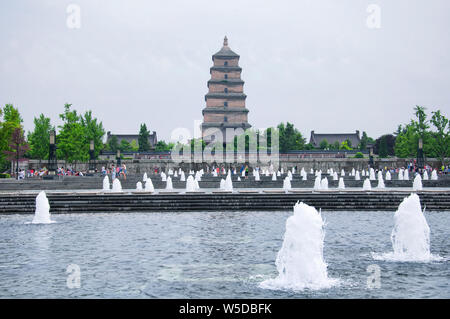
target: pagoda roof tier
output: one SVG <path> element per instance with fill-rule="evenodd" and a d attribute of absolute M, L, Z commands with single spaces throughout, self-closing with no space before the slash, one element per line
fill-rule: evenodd
<path fill-rule="evenodd" d="M 246 129 L 251 127 L 251 125 L 245 122 L 231 123 L 233 122 L 204 122 L 200 125 L 205 128 L 221 128 L 219 129 L 226 128 L 242 128 Z"/>
<path fill-rule="evenodd" d="M 242 68 L 238 66 L 212 66 L 210 69 L 210 71 L 215 71 L 226 72 L 237 71 L 241 72 L 242 70 Z"/>
<path fill-rule="evenodd" d="M 205 100 L 208 98 L 213 98 L 230 99 L 246 99 L 246 94 L 242 93 L 207 93 L 205 96 Z"/>
<path fill-rule="evenodd" d="M 224 59 L 231 58 L 239 58 L 239 55 L 234 52 L 229 48 L 228 44 L 228 40 L 226 36 L 225 36 L 223 44 L 223 46 L 220 51 L 219 51 L 213 55 L 213 61 L 215 57 L 216 58 L 226 58 Z"/>
<path fill-rule="evenodd" d="M 208 84 L 221 84 L 234 85 L 238 85 L 246 83 L 243 80 L 235 78 L 229 78 L 227 79 L 212 79 L 208 81 Z"/>
<path fill-rule="evenodd" d="M 206 111 L 206 113 L 247 113 L 250 111 L 247 108 L 243 107 L 207 107 L 202 110 L 203 115 Z"/>

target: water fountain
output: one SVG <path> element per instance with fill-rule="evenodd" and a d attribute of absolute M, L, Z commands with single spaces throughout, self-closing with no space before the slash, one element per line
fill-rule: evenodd
<path fill-rule="evenodd" d="M 338 180 L 338 176 L 337 172 L 334 172 L 333 175 L 333 180 Z"/>
<path fill-rule="evenodd" d="M 162 181 L 166 181 L 167 179 L 167 177 L 165 173 L 164 172 L 161 172 L 160 176 L 161 174 L 161 179 Z"/>
<path fill-rule="evenodd" d="M 256 181 L 260 181 L 260 176 L 259 171 L 254 171 L 255 182 Z"/>
<path fill-rule="evenodd" d="M 351 176 L 355 176 L 355 169 L 353 168 L 352 167 Z"/>
<path fill-rule="evenodd" d="M 341 190 L 345 189 L 344 179 L 341 177 L 339 179 L 338 189 L 343 189 Z"/>
<path fill-rule="evenodd" d="M 185 175 L 184 171 L 181 171 L 180 176 L 180 181 L 186 181 Z"/>
<path fill-rule="evenodd" d="M 320 190 L 321 188 L 321 176 L 317 175 L 319 176 L 316 176 L 314 184 L 314 190 Z"/>
<path fill-rule="evenodd" d="M 233 187 L 232 183 L 231 176 L 232 175 L 228 174 L 225 181 L 224 189 L 227 191 L 233 191 Z"/>
<path fill-rule="evenodd" d="M 403 180 L 404 178 L 403 179 L 403 174 L 404 170 L 402 169 L 400 169 L 398 173 L 398 180 Z"/>
<path fill-rule="evenodd" d="M 384 181 L 383 178 L 382 173 L 380 170 L 378 173 L 378 183 L 377 188 L 380 189 L 384 189 L 385 187 Z"/>
<path fill-rule="evenodd" d="M 409 180 L 409 170 L 407 169 L 405 169 L 403 177 L 404 180 Z"/>
<path fill-rule="evenodd" d="M 103 191 L 108 191 L 110 190 L 110 186 L 109 179 L 108 175 L 106 175 L 103 180 Z"/>
<path fill-rule="evenodd" d="M 361 173 L 361 176 L 365 177 L 366 175 L 364 168 Z"/>
<path fill-rule="evenodd" d="M 148 177 L 146 171 L 143 176 L 143 182 L 146 182 Z"/>
<path fill-rule="evenodd" d="M 380 260 L 395 261 L 418 262 L 428 262 L 434 260 L 439 260 L 443 258 L 430 254 L 430 229 L 421 208 L 420 199 L 417 194 L 412 194 L 402 201 L 394 215 L 394 226 L 391 235 L 391 240 L 393 252 L 382 254 L 372 254 L 374 259 Z"/>
<path fill-rule="evenodd" d="M 293 178 L 293 176 L 291 171 L 288 171 L 287 175 L 289 178 L 291 182 Z"/>
<path fill-rule="evenodd" d="M 369 179 L 367 177 L 364 181 L 363 186 L 363 190 L 366 191 L 370 191 L 371 189 L 371 184 Z"/>
<path fill-rule="evenodd" d="M 145 191 L 148 192 L 154 192 L 154 188 L 151 178 L 148 178 L 145 183 Z"/>
<path fill-rule="evenodd" d="M 321 189 L 325 189 L 324 190 L 328 189 L 328 180 L 325 176 L 321 181 Z"/>
<path fill-rule="evenodd" d="M 303 171 L 301 175 L 302 175 L 302 180 L 305 181 L 307 180 L 307 175 L 306 171 Z"/>
<path fill-rule="evenodd" d="M 287 191 L 291 190 L 291 182 L 288 176 L 286 176 L 283 182 L 283 188 L 286 192 Z"/>
<path fill-rule="evenodd" d="M 424 169 L 423 176 L 423 180 L 429 180 L 428 172 L 425 170 Z"/>
<path fill-rule="evenodd" d="M 345 172 L 343 168 L 341 171 L 341 174 L 340 174 L 343 178 L 345 176 Z"/>
<path fill-rule="evenodd" d="M 166 185 L 166 190 L 172 190 L 173 188 L 172 180 L 170 176 L 168 178 L 167 176 Z"/>
<path fill-rule="evenodd" d="M 177 177 L 178 177 L 178 172 L 176 171 L 174 171 L 174 175 L 172 176 Z"/>
<path fill-rule="evenodd" d="M 277 179 L 276 173 L 274 171 L 272 174 L 272 181 L 276 181 Z"/>
<path fill-rule="evenodd" d="M 297 202 L 294 208 L 294 214 L 287 219 L 285 232 L 282 246 L 277 255 L 275 263 L 279 274 L 276 278 L 266 280 L 261 283 L 260 287 L 266 289 L 290 289 L 296 291 L 306 289 L 311 289 L 315 290 L 319 289 L 330 288 L 339 282 L 335 279 L 328 278 L 327 265 L 324 260 L 323 253 L 324 239 L 325 235 L 324 230 L 324 222 L 320 214 L 314 207 L 301 203 Z"/>
<path fill-rule="evenodd" d="M 421 174 L 417 174 L 413 182 L 413 190 L 416 191 L 421 191 L 423 189 L 422 184 L 422 179 L 420 175 Z"/>
<path fill-rule="evenodd" d="M 373 168 L 370 168 L 369 173 L 369 178 L 370 180 L 374 180 L 376 179 L 375 176 L 375 172 Z"/>
<path fill-rule="evenodd" d="M 36 206 L 35 215 L 33 219 L 32 224 L 46 224 L 53 223 L 55 222 L 51 220 L 50 211 L 50 205 L 48 200 L 44 191 L 42 191 L 37 195 L 36 200 Z"/>
<path fill-rule="evenodd" d="M 225 181 L 226 180 L 222 179 L 220 181 L 220 189 L 223 190 L 225 189 Z"/>
<path fill-rule="evenodd" d="M 186 192 L 192 192 L 196 191 L 196 187 L 195 180 L 192 175 L 189 175 L 186 182 Z"/>
<path fill-rule="evenodd" d="M 431 176 L 431 180 L 438 180 L 437 171 L 434 169 L 432 172 Z"/>
<path fill-rule="evenodd" d="M 391 180 L 391 173 L 388 171 L 387 170 L 385 179 L 387 180 Z"/>
<path fill-rule="evenodd" d="M 136 183 L 136 190 L 138 191 L 142 191 L 143 189 L 142 184 L 140 181 Z"/>
<path fill-rule="evenodd" d="M 360 175 L 359 171 L 356 171 L 355 176 L 355 180 L 360 180 Z"/>
<path fill-rule="evenodd" d="M 112 186 L 112 191 L 115 192 L 122 192 L 122 188 L 120 180 L 117 178 L 116 177 L 113 181 Z"/>

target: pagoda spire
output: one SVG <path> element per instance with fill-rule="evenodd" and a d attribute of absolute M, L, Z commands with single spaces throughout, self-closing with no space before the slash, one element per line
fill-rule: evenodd
<path fill-rule="evenodd" d="M 223 46 L 226 47 L 228 46 L 228 39 L 226 35 L 224 38 Z"/>

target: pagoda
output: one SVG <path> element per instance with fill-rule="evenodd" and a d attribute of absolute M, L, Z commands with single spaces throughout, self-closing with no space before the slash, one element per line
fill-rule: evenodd
<path fill-rule="evenodd" d="M 246 96 L 243 92 L 244 81 L 240 78 L 242 69 L 238 64 L 240 56 L 231 50 L 228 45 L 228 38 L 225 36 L 222 49 L 212 56 L 213 65 L 210 69 L 211 78 L 208 82 L 208 92 L 205 96 L 206 106 L 203 110 L 203 122 L 201 126 L 203 139 L 207 142 L 217 140 L 218 131 L 221 132 L 223 141 L 231 141 L 233 136 L 226 136 L 226 132 L 234 131 L 239 128 L 244 131 L 252 126 L 248 122 L 248 110 L 245 105 Z"/>

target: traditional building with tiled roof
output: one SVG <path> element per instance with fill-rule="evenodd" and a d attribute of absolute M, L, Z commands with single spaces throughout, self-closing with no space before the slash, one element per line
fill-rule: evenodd
<path fill-rule="evenodd" d="M 356 130 L 355 133 L 348 133 L 326 134 L 320 134 L 316 133 L 313 131 L 311 131 L 310 142 L 314 147 L 319 147 L 321 142 L 325 139 L 330 145 L 335 143 L 337 141 L 340 145 L 344 140 L 349 140 L 351 144 L 352 147 L 357 147 L 359 144 L 361 139 L 360 138 L 360 134 L 359 130 Z"/>

